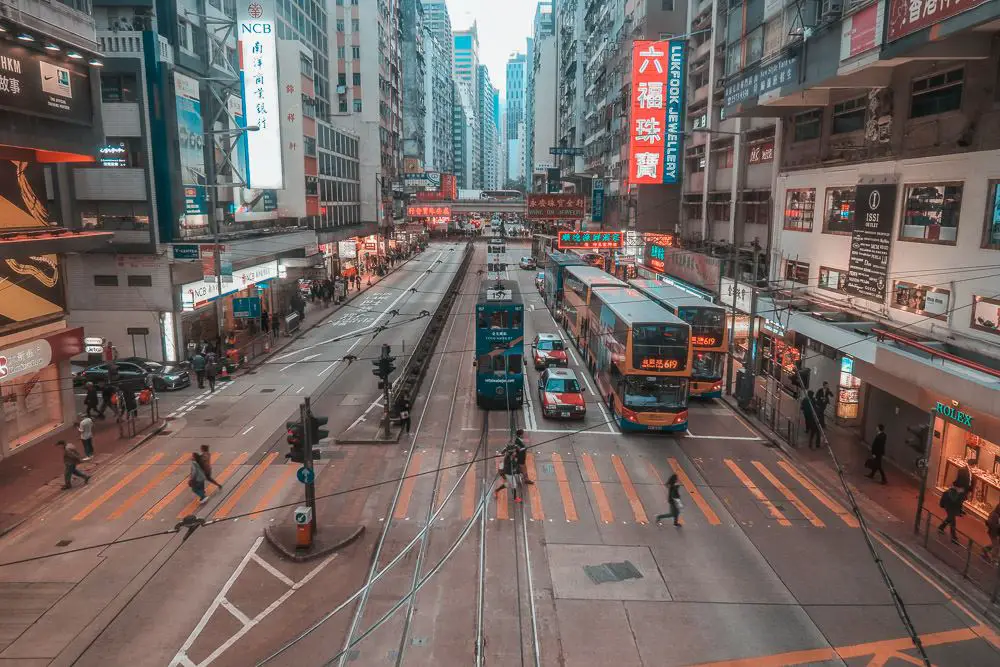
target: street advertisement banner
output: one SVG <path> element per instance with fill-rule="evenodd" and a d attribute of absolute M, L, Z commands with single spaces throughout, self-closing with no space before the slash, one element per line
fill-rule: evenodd
<path fill-rule="evenodd" d="M 842 28 L 840 60 L 844 61 L 871 50 L 880 43 L 883 30 L 884 7 L 883 3 L 876 3 L 857 12 L 844 20 Z"/>
<path fill-rule="evenodd" d="M 28 327 L 39 318 L 62 313 L 65 309 L 63 282 L 58 256 L 53 254 L 19 258 L 6 258 L 0 262 L 0 332 L 5 333 Z M 4 211 L 0 219 L 0 232 L 48 227 L 53 224 L 45 205 L 44 165 L 20 161 L 0 160 L 0 210 Z"/>
<path fill-rule="evenodd" d="M 647 240 L 643 256 L 643 264 L 653 270 L 716 293 L 720 286 L 721 264 L 719 259 L 687 250 L 651 243 Z"/>
<path fill-rule="evenodd" d="M 196 80 L 175 71 L 174 80 L 178 133 L 179 159 L 185 205 L 180 224 L 183 236 L 190 236 L 193 232 L 208 226 L 208 210 L 205 183 L 204 128 L 202 119 L 199 84 Z"/>
<path fill-rule="evenodd" d="M 558 233 L 557 245 L 560 250 L 572 249 L 587 250 L 598 250 L 621 249 L 624 244 L 624 235 L 619 232 L 576 232 L 564 231 Z"/>
<path fill-rule="evenodd" d="M 766 140 L 768 141 L 750 144 L 748 153 L 748 163 L 752 165 L 757 164 L 772 162 L 774 157 L 774 140 Z"/>
<path fill-rule="evenodd" d="M 246 181 L 251 189 L 283 189 L 282 144 L 281 140 L 276 37 L 274 0 L 253 0 L 247 4 L 239 6 L 237 18 L 240 67 L 241 97 L 243 101 L 243 117 L 248 127 L 256 126 L 258 130 L 244 133 L 247 167 Z"/>
<path fill-rule="evenodd" d="M 422 205 L 411 205 L 407 207 L 407 217 L 450 217 L 451 213 L 451 206 Z"/>
<path fill-rule="evenodd" d="M 843 290 L 849 294 L 880 303 L 884 303 L 887 284 L 889 257 L 892 239 L 896 201 L 897 185 L 893 184 L 858 185 L 856 189 L 854 222 L 852 231 L 847 280 Z"/>
<path fill-rule="evenodd" d="M 277 259 L 265 263 L 234 271 L 234 281 L 227 285 L 223 284 L 223 295 L 243 290 L 253 285 L 269 280 L 277 278 L 279 273 Z M 208 303 L 219 296 L 218 287 L 216 282 L 195 281 L 181 285 L 179 289 L 183 311 L 188 312 Z"/>
<path fill-rule="evenodd" d="M 585 197 L 574 193 L 532 194 L 528 193 L 526 197 L 526 218 L 531 219 L 581 219 L 585 214 Z"/>
<path fill-rule="evenodd" d="M 933 25 L 943 20 L 967 11 L 987 2 L 987 0 L 890 0 L 887 38 L 890 42 Z"/>
<path fill-rule="evenodd" d="M 346 241 L 338 241 L 338 254 L 341 259 L 355 259 L 357 256 L 357 249 L 356 242 L 352 240 Z"/>
<path fill-rule="evenodd" d="M 728 109 L 749 99 L 755 100 L 761 95 L 797 81 L 799 69 L 799 62 L 798 57 L 793 55 L 776 60 L 734 79 L 726 84 L 724 91 L 724 107 Z"/>
<path fill-rule="evenodd" d="M 686 40 L 658 41 L 633 41 L 632 60 L 632 90 L 630 104 L 630 142 L 629 157 L 631 169 L 629 184 L 671 184 L 681 182 L 681 153 L 683 145 L 684 104 L 685 93 L 684 78 Z"/>
<path fill-rule="evenodd" d="M 93 118 L 88 68 L 62 59 L 51 59 L 11 41 L 0 41 L 0 108 L 17 113 L 50 118 L 90 126 Z"/>
<path fill-rule="evenodd" d="M 592 189 L 591 214 L 591 220 L 594 222 L 603 222 L 604 218 L 605 188 L 603 179 L 594 179 Z"/>

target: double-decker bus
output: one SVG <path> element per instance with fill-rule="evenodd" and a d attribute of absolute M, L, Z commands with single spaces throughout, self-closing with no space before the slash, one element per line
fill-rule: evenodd
<path fill-rule="evenodd" d="M 623 431 L 682 431 L 687 430 L 689 382 L 692 358 L 690 326 L 636 290 L 629 288 L 604 287 L 593 289 L 590 305 L 591 324 L 587 354 L 588 363 L 602 398 L 608 402 L 614 420 Z"/>
<path fill-rule="evenodd" d="M 548 254 L 557 250 L 556 236 L 534 233 L 532 236 L 532 247 L 531 256 L 535 259 L 536 263 L 540 266 L 544 263 Z"/>
<path fill-rule="evenodd" d="M 723 377 L 729 342 L 729 334 L 726 324 L 726 309 L 722 306 L 715 304 L 697 292 L 656 280 L 636 279 L 628 283 L 636 289 L 690 325 L 693 356 L 691 371 L 691 397 L 718 398 L 722 396 Z"/>
<path fill-rule="evenodd" d="M 589 308 L 592 291 L 595 287 L 626 287 L 625 283 L 598 268 L 591 266 L 569 266 L 564 269 L 563 288 L 563 313 L 566 330 L 574 343 L 581 352 L 585 352 L 589 334 Z"/>
<path fill-rule="evenodd" d="M 523 340 L 524 336 L 524 309 L 517 281 L 487 278 L 482 282 L 476 309 L 476 384 L 477 406 L 487 409 L 512 409 L 521 405 L 524 398 Z"/>
<path fill-rule="evenodd" d="M 544 265 L 544 284 L 543 299 L 547 307 L 551 310 L 556 321 L 562 322 L 562 306 L 565 268 L 572 266 L 585 266 L 585 262 L 578 255 L 557 251 L 553 251 L 547 254 Z"/>

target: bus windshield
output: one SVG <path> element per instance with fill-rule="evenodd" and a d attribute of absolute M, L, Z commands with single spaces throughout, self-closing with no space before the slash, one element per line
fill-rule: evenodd
<path fill-rule="evenodd" d="M 701 351 L 696 351 L 693 356 L 692 369 L 692 378 L 699 380 L 706 380 L 711 381 L 720 380 L 723 376 L 723 369 L 725 361 L 725 353 L 721 352 Z"/>
<path fill-rule="evenodd" d="M 687 366 L 689 337 L 687 327 L 682 325 L 659 323 L 655 324 L 634 324 L 632 331 L 633 367 L 639 370 L 674 371 L 684 371 Z"/>
<path fill-rule="evenodd" d="M 714 339 L 714 345 L 705 345 L 708 347 L 717 346 L 722 344 L 725 327 L 724 311 L 717 308 L 686 307 L 679 309 L 678 316 L 690 325 L 692 330 L 692 335 L 702 339 Z"/>
<path fill-rule="evenodd" d="M 687 380 L 683 378 L 678 378 L 655 376 L 633 376 L 625 377 L 623 402 L 625 407 L 632 410 L 651 412 L 684 409 L 687 404 Z"/>

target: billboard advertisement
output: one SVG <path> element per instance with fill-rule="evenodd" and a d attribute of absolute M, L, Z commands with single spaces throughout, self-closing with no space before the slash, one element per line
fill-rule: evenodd
<path fill-rule="evenodd" d="M 0 41 L 0 108 L 18 113 L 50 118 L 87 125 L 92 125 L 93 115 L 88 68 L 60 58 L 49 59 L 14 42 Z"/>
<path fill-rule="evenodd" d="M 251 189 L 283 189 L 282 151 L 277 66 L 277 51 L 274 0 L 253 0 L 247 4 L 239 5 L 237 18 L 240 65 L 241 97 L 243 101 L 243 117 L 248 127 L 255 126 L 259 129 L 244 134 L 245 151 L 247 162 L 246 180 Z"/>
<path fill-rule="evenodd" d="M 61 314 L 65 309 L 63 278 L 57 255 L 40 255 L 27 258 L 0 258 L 0 291 L 3 297 L 0 301 L 0 332 L 14 331 L 26 327 L 39 318 Z M 45 227 L 52 224 L 45 205 L 46 199 L 43 166 L 38 164 L 0 159 L 0 231 L 7 231 Z"/>
<path fill-rule="evenodd" d="M 872 301 L 884 302 L 888 280 L 888 266 L 893 233 L 897 188 L 896 184 L 859 185 L 856 189 L 855 208 L 848 268 L 848 276 L 843 289 L 846 293 Z"/>
<path fill-rule="evenodd" d="M 206 172 L 204 150 L 205 139 L 201 108 L 199 84 L 196 80 L 179 73 L 175 72 L 174 79 L 179 149 L 179 159 L 185 206 L 180 223 L 183 237 L 208 226 L 208 211 L 205 181 Z"/>
<path fill-rule="evenodd" d="M 686 41 L 680 40 L 656 41 L 640 40 L 633 42 L 632 61 L 632 90 L 630 104 L 630 184 L 673 184 L 680 183 L 684 125 Z"/>
<path fill-rule="evenodd" d="M 620 232 L 572 232 L 564 231 L 558 233 L 557 244 L 559 249 L 601 250 L 620 249 L 624 246 L 624 235 Z"/>
<path fill-rule="evenodd" d="M 570 193 L 560 193 L 556 194 L 527 194 L 526 217 L 529 219 L 579 219 L 584 217 L 586 198 L 582 195 Z"/>
<path fill-rule="evenodd" d="M 887 38 L 890 42 L 933 25 L 943 20 L 974 8 L 986 2 L 986 0 L 889 0 L 889 16 Z"/>

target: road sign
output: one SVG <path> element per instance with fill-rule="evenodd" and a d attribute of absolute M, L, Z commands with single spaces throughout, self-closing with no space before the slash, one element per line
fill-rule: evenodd
<path fill-rule="evenodd" d="M 242 297 L 232 299 L 233 317 L 240 318 L 259 318 L 261 315 L 261 301 L 260 297 Z"/>
<path fill-rule="evenodd" d="M 177 260 L 198 260 L 200 257 L 199 245 L 195 244 L 176 244 L 172 246 L 173 252 L 173 258 Z"/>
<path fill-rule="evenodd" d="M 556 156 L 581 156 L 584 152 L 582 148 L 574 147 L 550 147 L 549 150 L 550 154 Z"/>
<path fill-rule="evenodd" d="M 296 474 L 299 482 L 305 484 L 310 484 L 314 482 L 315 478 L 315 474 L 313 469 L 309 468 L 303 466 L 298 469 Z"/>

